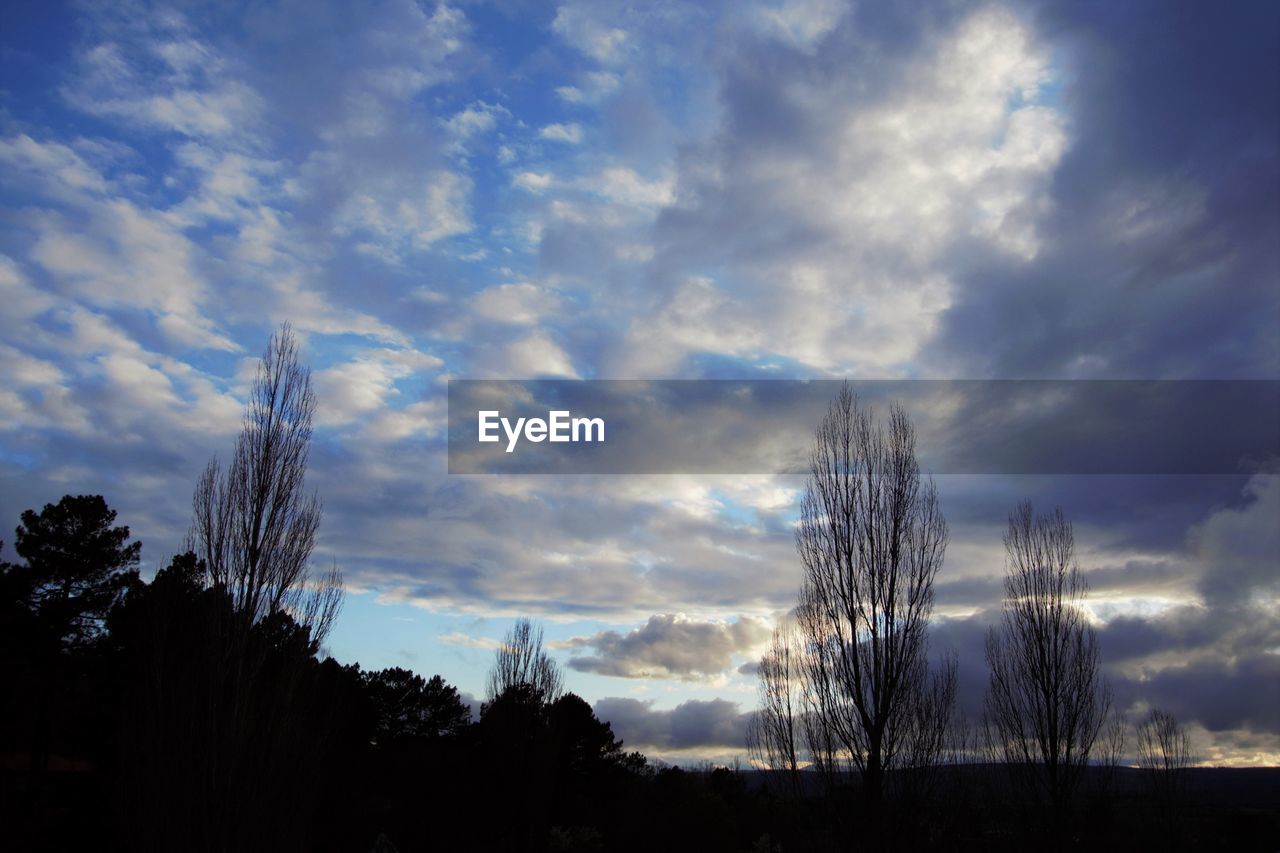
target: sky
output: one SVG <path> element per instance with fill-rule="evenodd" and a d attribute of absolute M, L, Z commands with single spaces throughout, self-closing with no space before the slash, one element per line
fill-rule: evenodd
<path fill-rule="evenodd" d="M 1280 379 L 1280 7 L 1273 3 L 726 2 L 722 3 L 503 2 L 5 3 L 0 30 L 0 524 L 69 493 L 102 493 L 141 542 L 149 572 L 183 549 L 195 481 L 210 457 L 229 457 L 257 359 L 277 325 L 293 323 L 319 399 L 308 480 L 326 507 L 315 559 L 342 568 L 348 597 L 326 650 L 342 661 L 440 674 L 478 701 L 495 645 L 518 615 L 539 619 L 567 681 L 630 746 L 672 761 L 739 755 L 756 688 L 751 664 L 794 603 L 801 573 L 792 533 L 804 480 L 780 475 L 459 476 L 446 473 L 448 379 Z M 1071 517 L 1106 669 L 1119 706 L 1136 721 L 1151 706 L 1175 712 L 1206 764 L 1280 764 L 1280 475 L 1274 458 L 1215 475 L 938 474 L 937 483 L 952 539 L 938 581 L 931 649 L 959 653 L 961 710 L 981 714 L 984 633 L 998 613 L 1007 513 L 1023 498 Z M 1223 423 L 1270 416 L 1256 411 L 1222 411 Z"/>

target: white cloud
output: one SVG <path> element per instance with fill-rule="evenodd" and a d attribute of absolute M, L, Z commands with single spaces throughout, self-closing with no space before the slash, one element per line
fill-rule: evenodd
<path fill-rule="evenodd" d="M 755 657 L 772 632 L 765 623 L 746 617 L 740 617 L 734 622 L 692 620 L 683 614 L 651 616 L 646 624 L 624 635 L 614 631 L 603 631 L 592 636 L 575 638 L 563 645 L 578 652 L 593 649 L 593 655 L 578 654 L 570 660 L 569 667 L 580 671 L 625 678 L 676 678 L 698 680 L 723 674 L 732 667 L 734 658 L 740 656 Z"/>
<path fill-rule="evenodd" d="M 226 64 L 211 46 L 189 38 L 172 39 L 160 33 L 143 36 L 141 48 L 166 60 L 166 73 L 148 73 L 141 68 L 139 59 L 129 55 L 120 44 L 108 41 L 98 43 L 80 54 L 80 76 L 62 89 L 64 98 L 74 107 L 89 114 L 115 119 L 144 128 L 172 132 L 194 138 L 227 138 L 251 134 L 258 126 L 264 111 L 264 101 L 252 87 L 231 75 Z"/>
<path fill-rule="evenodd" d="M 616 74 L 605 71 L 593 71 L 585 74 L 579 84 L 560 86 L 555 89 L 557 96 L 568 103 L 593 105 L 598 104 L 620 88 L 620 79 Z"/>
<path fill-rule="evenodd" d="M 455 631 L 436 636 L 437 640 L 448 645 L 487 651 L 493 651 L 499 648 L 501 644 L 497 639 L 482 637 L 475 637 L 459 631 Z"/>
<path fill-rule="evenodd" d="M 539 131 L 540 138 L 577 145 L 582 139 L 582 129 L 577 123 L 561 124 L 557 123 L 545 126 Z"/>
<path fill-rule="evenodd" d="M 354 192 L 338 212 L 335 232 L 341 236 L 365 233 L 375 240 L 367 245 L 372 253 L 390 260 L 398 259 L 408 249 L 427 250 L 441 240 L 468 233 L 473 229 L 469 213 L 470 178 L 458 173 L 442 170 L 434 173 L 418 188 L 392 180 Z"/>
<path fill-rule="evenodd" d="M 318 404 L 318 418 L 323 424 L 340 425 L 366 421 L 373 414 L 381 412 L 400 392 L 396 386 L 397 381 L 435 371 L 444 363 L 439 358 L 414 350 L 384 348 L 365 350 L 358 358 L 321 370 L 315 374 Z M 398 419 L 377 424 L 377 428 L 384 436 L 397 434 L 415 424 L 423 425 L 429 421 L 432 410 L 419 408 Z"/>
<path fill-rule="evenodd" d="M 644 207 L 669 205 L 674 201 L 674 180 L 669 177 L 646 181 L 632 169 L 621 166 L 607 167 L 592 181 L 586 185 L 608 200 L 619 204 Z"/>
<path fill-rule="evenodd" d="M 467 146 L 473 139 L 495 129 L 500 117 L 509 115 L 509 111 L 500 105 L 490 104 L 480 101 L 476 101 L 464 109 L 456 113 L 442 123 L 451 140 L 450 151 L 454 153 L 467 153 Z"/>
<path fill-rule="evenodd" d="M 754 22 L 761 31 L 791 46 L 804 51 L 812 51 L 820 40 L 837 26 L 846 13 L 849 5 L 839 0 L 786 0 L 776 3 L 764 3 L 751 8 L 750 14 Z"/>
<path fill-rule="evenodd" d="M 513 185 L 534 193 L 539 193 L 551 187 L 554 182 L 554 176 L 548 172 L 540 172 L 525 171 L 516 174 L 513 179 Z"/>
<path fill-rule="evenodd" d="M 727 266 L 714 282 L 692 279 L 668 287 L 662 305 L 637 318 L 611 369 L 621 375 L 673 375 L 695 352 L 718 352 L 760 362 L 780 357 L 825 373 L 858 373 L 889 377 L 903 374 L 934 334 L 953 300 L 950 253 L 967 241 L 977 241 L 1026 262 L 1037 255 L 1052 175 L 1067 145 L 1067 120 L 1057 108 L 1036 100 L 1053 75 L 1047 50 L 1009 12 L 978 11 L 932 43 L 929 39 L 886 80 L 876 97 L 857 96 L 858 72 L 820 56 L 794 56 L 765 79 L 758 79 L 750 62 L 734 67 L 741 84 L 770 89 L 802 132 L 730 112 L 712 144 L 681 158 L 678 183 L 641 184 L 635 174 L 620 170 L 601 175 L 601 192 L 609 198 L 673 207 L 681 230 L 671 233 L 671 261 L 659 249 L 654 266 Z M 759 109 L 755 102 L 729 103 L 739 114 Z"/>
<path fill-rule="evenodd" d="M 556 310 L 559 303 L 555 295 L 544 288 L 528 283 L 502 285 L 486 289 L 472 299 L 473 311 L 482 318 L 504 323 L 526 325 L 536 323 L 545 315 Z"/>
<path fill-rule="evenodd" d="M 603 63 L 619 63 L 627 53 L 628 35 L 624 29 L 614 26 L 600 19 L 600 12 L 591 5 L 567 5 L 560 6 L 552 23 L 552 30 L 570 44 L 587 55 Z"/>
<path fill-rule="evenodd" d="M 536 331 L 507 345 L 503 350 L 505 365 L 504 375 L 511 378 L 526 377 L 561 377 L 575 379 L 579 377 L 570 357 L 546 332 Z"/>

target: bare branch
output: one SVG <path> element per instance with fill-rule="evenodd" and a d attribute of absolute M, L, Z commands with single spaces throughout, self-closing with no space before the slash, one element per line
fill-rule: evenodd
<path fill-rule="evenodd" d="M 837 783 L 855 771 L 863 778 L 869 799 L 879 800 L 886 772 L 937 756 L 937 750 L 925 744 L 937 740 L 924 721 L 946 728 L 954 695 L 954 675 L 938 684 L 930 680 L 927 662 L 927 624 L 933 608 L 933 582 L 943 561 L 948 535 L 933 482 L 922 480 L 915 456 L 915 431 L 900 404 L 890 407 L 887 425 L 876 421 L 873 410 L 862 407 L 846 382 L 833 402 L 816 435 L 796 543 L 804 571 L 798 611 L 802 640 L 801 668 L 805 687 L 805 728 L 814 765 L 827 780 Z"/>
<path fill-rule="evenodd" d="M 1006 571 L 1002 621 L 988 632 L 986 651 L 990 674 L 986 705 L 986 727 L 993 750 L 1007 762 L 1026 770 L 1055 811 L 1068 804 L 1110 708 L 1110 693 L 1101 676 L 1098 642 L 1082 606 L 1088 587 L 1075 562 L 1073 529 L 1059 508 L 1049 515 L 1036 516 L 1030 503 L 1023 503 L 1011 514 L 1005 539 Z"/>
<path fill-rule="evenodd" d="M 312 579 L 309 564 L 322 514 L 319 497 L 304 490 L 315 403 L 309 369 L 300 363 L 298 342 L 287 323 L 270 340 L 260 362 L 245 413 L 244 424 L 229 464 L 223 469 L 215 459 L 206 467 L 193 495 L 193 518 L 188 544 L 206 563 L 208 583 L 225 589 L 237 610 L 253 623 L 283 610 L 310 630 L 313 642 L 322 642 L 341 603 L 341 575 L 335 570 Z"/>
<path fill-rule="evenodd" d="M 536 627 L 526 618 L 520 618 L 506 636 L 496 652 L 495 661 L 488 677 L 488 702 L 492 702 L 512 688 L 521 687 L 529 688 L 544 703 L 553 703 L 563 693 L 563 681 L 558 665 L 543 649 L 543 628 Z"/>

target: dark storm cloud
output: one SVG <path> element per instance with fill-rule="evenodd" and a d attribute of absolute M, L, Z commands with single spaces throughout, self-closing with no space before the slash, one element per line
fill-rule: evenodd
<path fill-rule="evenodd" d="M 629 747 L 659 750 L 680 750 L 706 748 L 720 748 L 741 749 L 745 743 L 750 713 L 741 712 L 737 703 L 721 699 L 687 701 L 670 710 L 654 710 L 651 702 L 628 698 L 609 697 L 599 700 L 594 707 L 597 716 L 611 724 L 614 731 Z"/>
<path fill-rule="evenodd" d="M 1181 720 L 1194 720 L 1212 732 L 1238 730 L 1242 729 L 1272 736 L 1272 749 L 1280 745 L 1280 655 L 1273 651 L 1229 661 L 1211 660 L 1162 669 L 1139 681 L 1119 680 L 1116 689 L 1119 698 L 1139 699 L 1151 706 L 1169 710 Z"/>
<path fill-rule="evenodd" d="M 1164 602 L 1155 613 L 1123 612 L 1109 616 L 1096 627 L 1104 669 L 1114 692 L 1117 709 L 1135 719 L 1152 706 L 1172 711 L 1185 722 L 1198 724 L 1214 732 L 1235 732 L 1228 739 L 1260 733 L 1280 734 L 1279 703 L 1280 618 L 1275 609 L 1280 574 L 1280 475 L 1262 473 L 1249 480 L 1238 500 L 1208 515 L 1187 531 L 1185 551 L 1165 561 L 1132 561 L 1122 566 L 1090 566 L 1087 554 L 1077 554 L 1091 587 L 1090 606 L 1106 610 L 1109 593 L 1128 607 L 1148 596 Z M 985 608 L 968 618 L 936 620 L 931 632 L 932 649 L 957 653 L 959 664 L 959 708 L 969 716 L 980 718 L 987 679 L 984 644 L 987 629 L 998 622 L 999 576 L 939 582 L 939 603 L 965 602 Z"/>
<path fill-rule="evenodd" d="M 1047 4 L 1037 18 L 1039 33 L 1057 43 L 1072 73 L 1060 96 L 1071 113 L 1072 141 L 1051 184 L 1054 212 L 1044 230 L 1047 242 L 1031 265 L 993 261 L 976 252 L 958 261 L 964 284 L 929 350 L 935 365 L 961 358 L 967 372 L 995 376 L 1273 377 L 1280 368 L 1280 349 L 1273 331 L 1280 316 L 1280 240 L 1280 87 L 1275 60 L 1278 9 L 1274 3 L 1240 2 L 1221 7 L 1195 3 Z"/>

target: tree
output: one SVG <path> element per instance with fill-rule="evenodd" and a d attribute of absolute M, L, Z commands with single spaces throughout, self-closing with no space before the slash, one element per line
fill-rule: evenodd
<path fill-rule="evenodd" d="M 548 704 L 553 703 L 563 691 L 563 681 L 558 665 L 544 650 L 542 628 L 534 626 L 527 618 L 520 618 L 507 634 L 496 652 L 495 660 L 488 677 L 488 701 L 492 703 L 514 689 L 519 688 L 529 693 L 536 702 Z"/>
<path fill-rule="evenodd" d="M 1025 501 L 1012 512 L 1004 540 L 1006 559 L 1002 621 L 989 630 L 985 645 L 990 677 L 986 700 L 986 724 L 989 742 L 1010 766 L 1023 769 L 1032 777 L 1032 785 L 1058 814 L 1069 802 L 1110 707 L 1110 693 L 1101 676 L 1099 645 L 1082 607 L 1088 588 L 1075 560 L 1073 528 L 1059 508 L 1049 515 L 1035 515 L 1031 504 Z"/>
<path fill-rule="evenodd" d="M 136 579 L 141 543 L 129 543 L 129 526 L 113 526 L 116 516 L 100 495 L 65 496 L 56 505 L 47 503 L 39 514 L 26 510 L 16 531 L 15 550 L 25 560 L 26 566 L 6 566 L 3 570 L 8 586 L 65 650 L 81 647 L 100 636 L 106 615 Z"/>
<path fill-rule="evenodd" d="M 869 803 L 882 800 L 886 773 L 919 752 L 920 713 L 934 706 L 925 701 L 932 695 L 949 701 L 954 694 L 954 667 L 931 676 L 927 662 L 927 627 L 933 604 L 933 583 L 944 557 L 948 534 L 933 481 L 923 482 L 915 454 L 915 431 L 901 405 L 891 405 L 887 425 L 879 423 L 872 409 L 862 406 L 845 382 L 816 433 L 796 540 L 804 572 L 798 612 L 804 647 L 803 672 L 810 709 L 807 715 L 810 749 L 816 765 L 828 779 L 842 775 L 849 764 L 860 773 Z M 944 716 L 929 720 L 929 725 L 945 727 L 951 712 L 949 703 Z"/>
<path fill-rule="evenodd" d="M 23 820 L 13 822 L 20 847 L 24 830 L 32 840 L 43 833 L 50 756 L 56 752 L 79 751 L 89 746 L 86 736 L 101 724 L 100 707 L 78 700 L 92 683 L 91 669 L 109 611 L 136 582 L 141 543 L 131 542 L 128 526 L 114 526 L 116 514 L 100 495 L 65 496 L 56 504 L 46 504 L 40 513 L 24 511 L 16 531 L 15 549 L 26 565 L 0 564 L 0 661 L 7 685 L 0 706 L 0 748 L 22 748 L 31 755 L 22 803 Z"/>
<path fill-rule="evenodd" d="M 211 849 L 307 848 L 305 828 L 316 807 L 317 765 L 324 763 L 345 710 L 333 699 L 339 677 L 315 658 L 342 601 L 341 579 L 336 569 L 314 578 L 309 564 L 321 515 L 318 497 L 306 491 L 305 478 L 315 405 L 309 370 L 300 363 L 297 340 L 287 323 L 271 337 L 260 361 L 230 463 L 223 469 L 215 458 L 207 467 L 195 488 L 188 554 L 176 561 L 164 584 L 153 583 L 148 606 L 137 611 L 130 636 L 130 720 L 157 714 L 158 724 L 132 730 L 137 746 L 126 766 L 136 771 L 137 786 L 150 785 L 154 794 L 132 805 L 137 848 L 173 849 L 175 836 L 199 826 Z M 148 771 L 176 753 L 191 788 L 165 783 L 164 773 Z"/>
<path fill-rule="evenodd" d="M 1181 795 L 1185 780 L 1186 770 L 1193 762 L 1189 737 L 1174 715 L 1160 709 L 1153 708 L 1138 729 L 1137 740 L 1139 764 L 1146 772 L 1150 780 L 1153 792 L 1158 799 L 1170 804 L 1176 801 Z"/>
<path fill-rule="evenodd" d="M 119 745 L 116 811 L 125 825 L 129 850 L 311 850 L 325 793 L 336 783 L 343 758 L 361 742 L 345 734 L 350 709 L 359 705 L 359 691 L 337 663 L 316 661 L 316 645 L 307 629 L 281 610 L 252 623 L 245 622 L 224 586 L 207 584 L 207 569 L 192 552 L 178 556 L 148 584 L 142 585 L 111 615 L 111 637 L 117 673 L 117 726 Z"/>
<path fill-rule="evenodd" d="M 428 680 L 407 670 L 397 667 L 363 674 L 362 679 L 366 695 L 373 701 L 376 717 L 374 731 L 376 741 L 380 744 L 405 737 L 443 737 L 457 734 L 470 723 L 470 710 L 462 702 L 455 687 L 446 684 L 438 674 Z"/>
<path fill-rule="evenodd" d="M 548 721 L 552 740 L 556 748 L 555 763 L 563 782 L 574 782 L 585 790 L 605 782 L 609 773 L 616 770 L 631 773 L 639 772 L 646 763 L 643 755 L 637 752 L 623 752 L 623 742 L 615 737 L 610 723 L 598 719 L 589 704 L 576 694 L 566 693 L 558 698 L 549 708 Z"/>
<path fill-rule="evenodd" d="M 758 679 L 759 707 L 748 728 L 748 748 L 752 758 L 769 771 L 770 782 L 792 797 L 801 795 L 800 758 L 803 753 L 802 713 L 804 697 L 801 675 L 801 641 L 794 623 L 784 623 L 775 628 L 769 648 L 759 662 Z"/>
<path fill-rule="evenodd" d="M 287 322 L 271 337 L 260 362 L 245 413 L 244 424 L 229 465 L 224 470 L 215 458 L 208 464 L 195 490 L 189 547 L 205 562 L 209 583 L 227 589 L 236 610 L 252 622 L 285 610 L 319 642 L 326 636 L 341 604 L 341 578 L 336 568 L 318 578 L 311 578 L 309 563 L 322 513 L 318 497 L 304 490 L 315 404 L 309 369 L 299 362 L 298 342 Z"/>

